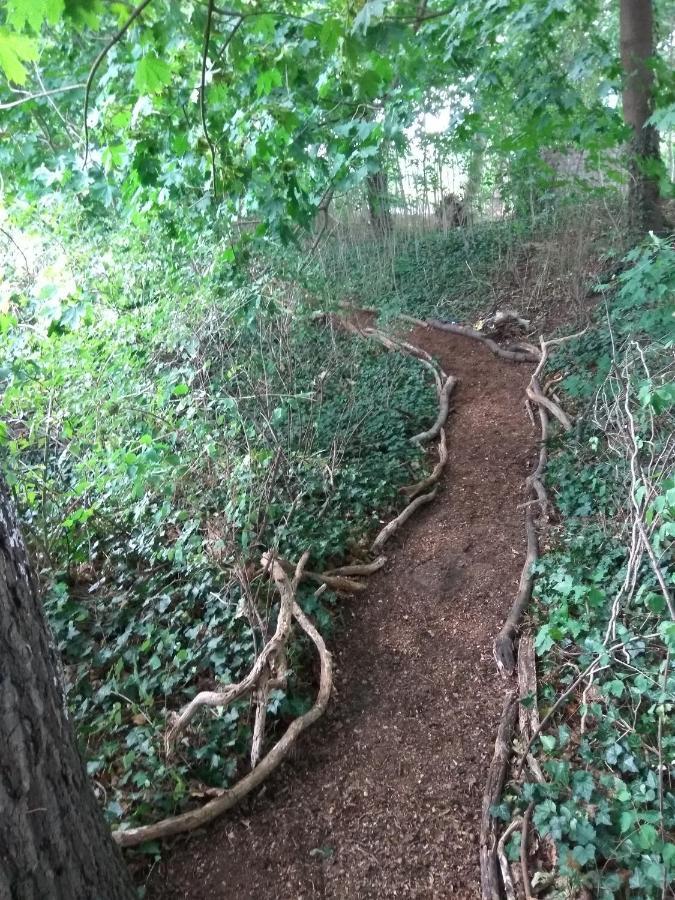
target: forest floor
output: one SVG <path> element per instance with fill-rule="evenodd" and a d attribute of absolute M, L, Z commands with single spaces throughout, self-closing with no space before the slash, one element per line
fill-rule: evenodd
<path fill-rule="evenodd" d="M 524 560 L 523 485 L 534 459 L 537 434 L 524 413 L 523 397 L 532 366 L 499 360 L 478 342 L 424 328 L 412 331 L 409 339 L 437 357 L 445 371 L 460 378 L 447 428 L 449 458 L 438 499 L 419 513 L 392 541 L 385 569 L 370 579 L 368 592 L 347 602 L 346 626 L 332 646 L 337 671 L 334 695 L 326 716 L 298 746 L 294 759 L 282 767 L 255 798 L 204 833 L 176 842 L 150 876 L 149 894 L 156 898 L 243 898 L 298 900 L 312 898 L 471 898 L 480 896 L 478 839 L 482 792 L 507 684 L 497 675 L 491 644 L 513 600 Z"/>

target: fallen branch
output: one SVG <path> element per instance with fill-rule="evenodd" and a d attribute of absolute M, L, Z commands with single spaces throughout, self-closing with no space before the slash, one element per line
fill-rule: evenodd
<path fill-rule="evenodd" d="M 481 893 L 482 900 L 501 900 L 497 862 L 497 848 L 495 822 L 490 809 L 500 801 L 511 751 L 511 742 L 518 710 L 516 691 L 511 691 L 506 696 L 496 740 L 494 754 L 489 768 L 483 796 L 479 845 L 480 849 Z"/>
<path fill-rule="evenodd" d="M 413 515 L 416 510 L 432 501 L 436 497 L 438 490 L 437 486 L 430 492 L 417 497 L 406 506 L 403 511 L 382 529 L 375 539 L 371 547 L 372 552 L 378 551 L 400 527 Z"/>
<path fill-rule="evenodd" d="M 482 327 L 494 330 L 506 324 L 515 324 L 524 329 L 530 328 L 530 320 L 522 317 L 518 314 L 516 310 L 510 309 L 498 310 L 492 315 L 483 320 Z"/>
<path fill-rule="evenodd" d="M 539 354 L 535 355 L 530 350 L 511 350 L 501 347 L 497 342 L 473 328 L 443 321 L 436 319 L 429 319 L 427 324 L 432 327 L 452 333 L 474 339 L 483 343 L 496 355 L 502 358 L 517 362 L 531 362 L 539 359 Z"/>
<path fill-rule="evenodd" d="M 302 732 L 321 717 L 327 706 L 332 687 L 332 661 L 322 637 L 295 601 L 291 585 L 282 568 L 273 564 L 272 569 L 276 585 L 283 591 L 282 601 L 284 605 L 292 604 L 292 616 L 317 649 L 321 666 L 319 690 L 314 704 L 309 711 L 292 722 L 285 733 L 254 769 L 232 787 L 198 809 L 165 819 L 151 825 L 113 831 L 113 838 L 120 847 L 132 847 L 148 841 L 161 839 L 198 828 L 212 821 L 234 806 L 265 780 L 283 761 Z"/>
<path fill-rule="evenodd" d="M 364 582 L 355 581 L 341 575 L 335 575 L 327 573 L 319 573 L 312 571 L 303 569 L 300 576 L 300 580 L 310 580 L 320 584 L 325 584 L 327 588 L 346 593 L 357 593 L 365 590 L 367 586 Z M 292 564 L 282 558 L 278 558 L 278 562 L 289 575 L 293 572 L 293 568 Z"/>

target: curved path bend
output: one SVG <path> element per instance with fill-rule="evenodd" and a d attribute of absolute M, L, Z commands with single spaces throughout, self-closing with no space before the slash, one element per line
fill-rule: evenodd
<path fill-rule="evenodd" d="M 279 900 L 480 897 L 478 839 L 483 783 L 491 757 L 505 688 L 492 659 L 492 640 L 513 601 L 524 560 L 523 483 L 532 466 L 536 435 L 523 411 L 524 390 L 532 366 L 499 360 L 477 341 L 422 328 L 411 331 L 411 341 L 437 356 L 446 371 L 460 378 L 447 428 L 449 457 L 437 499 L 417 514 L 387 547 L 388 566 L 369 579 L 369 590 L 348 602 L 345 627 L 333 649 L 336 666 L 335 694 L 325 718 L 301 742 L 292 761 L 284 765 L 254 799 L 201 834 L 177 841 L 151 876 L 151 896 L 173 900 Z"/>

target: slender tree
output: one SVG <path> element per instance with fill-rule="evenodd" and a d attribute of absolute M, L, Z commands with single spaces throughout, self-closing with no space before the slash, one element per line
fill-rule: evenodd
<path fill-rule="evenodd" d="M 0 477 L 0 898 L 39 900 L 130 900 L 136 895 L 118 850 L 114 845 L 82 763 L 71 724 L 67 716 L 56 650 L 43 612 L 7 485 Z"/>
<path fill-rule="evenodd" d="M 624 75 L 623 96 L 623 108 L 624 120 L 631 130 L 630 159 L 629 216 L 632 228 L 637 231 L 660 230 L 663 224 L 659 193 L 658 170 L 660 161 L 658 132 L 654 126 L 647 123 L 652 113 L 652 96 L 654 76 L 651 64 L 654 48 L 652 0 L 620 0 L 620 41 L 621 61 Z"/>

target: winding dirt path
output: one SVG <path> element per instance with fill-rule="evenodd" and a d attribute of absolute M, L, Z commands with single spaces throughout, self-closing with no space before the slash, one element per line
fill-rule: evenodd
<path fill-rule="evenodd" d="M 476 341 L 417 328 L 410 339 L 438 357 L 444 369 L 460 378 L 448 424 L 449 461 L 437 501 L 418 514 L 387 547 L 387 568 L 370 579 L 368 592 L 349 601 L 348 626 L 335 647 L 336 693 L 326 716 L 299 746 L 294 761 L 285 765 L 253 800 L 200 835 L 176 843 L 151 878 L 152 897 L 161 898 L 264 900 L 479 897 L 478 833 L 483 784 L 491 756 L 505 685 L 497 675 L 490 645 L 513 600 L 524 559 L 523 482 L 531 467 L 536 436 L 523 411 L 523 394 L 532 367 L 500 361 Z"/>

